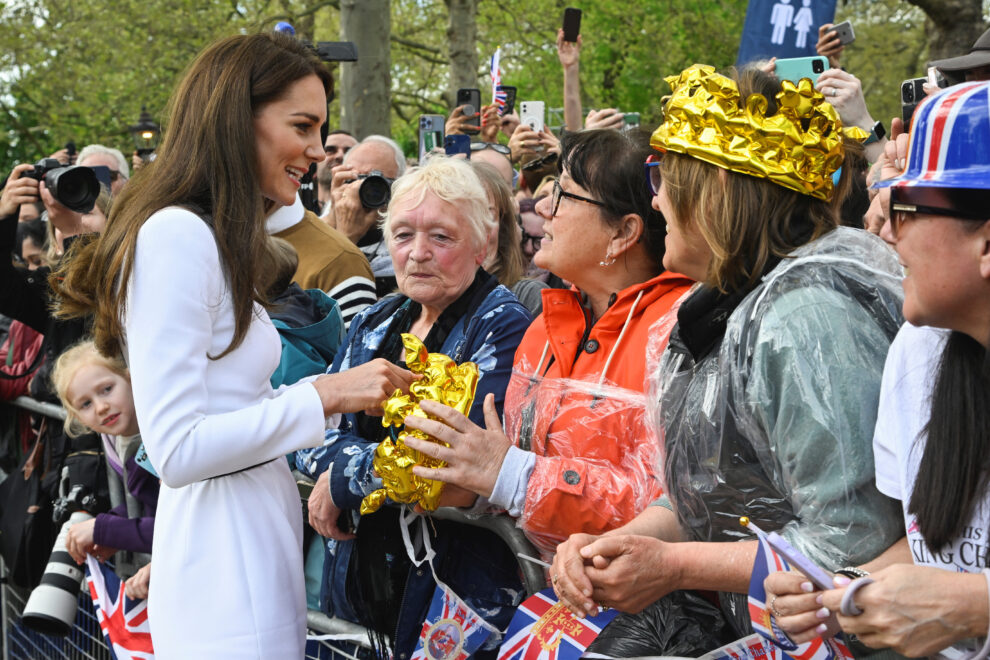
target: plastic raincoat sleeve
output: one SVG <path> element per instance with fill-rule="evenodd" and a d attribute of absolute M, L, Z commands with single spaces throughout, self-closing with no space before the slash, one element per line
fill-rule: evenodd
<path fill-rule="evenodd" d="M 506 432 L 514 442 L 530 437 L 535 455 L 535 464 L 527 486 L 524 509 L 519 524 L 540 548 L 546 552 L 575 532 L 599 534 L 629 522 L 661 494 L 658 470 L 659 446 L 654 432 L 646 417 L 646 398 L 642 392 L 567 379 L 532 377 L 533 369 L 521 363 L 514 372 L 510 388 L 518 387 L 523 393 L 515 410 L 506 410 Z"/>
<path fill-rule="evenodd" d="M 766 313 L 748 350 L 739 352 L 732 376 L 745 395 L 737 419 L 739 430 L 750 437 L 767 436 L 772 459 L 765 467 L 783 493 L 788 493 L 796 519 L 785 526 L 781 535 L 821 566 L 832 569 L 869 560 L 900 537 L 896 504 L 875 490 L 871 439 L 875 421 L 881 375 L 890 340 L 861 306 L 848 303 L 848 298 L 822 287 L 806 287 L 783 294 Z M 754 366 L 748 377 L 741 374 L 744 362 Z"/>

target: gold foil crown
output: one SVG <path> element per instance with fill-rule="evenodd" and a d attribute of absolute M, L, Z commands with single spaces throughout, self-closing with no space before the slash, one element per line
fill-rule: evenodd
<path fill-rule="evenodd" d="M 806 77 L 796 84 L 787 80 L 780 81 L 782 89 L 776 96 L 779 108 L 777 114 L 766 116 L 768 101 L 762 94 L 751 94 L 742 105 L 737 84 L 734 80 L 716 73 L 713 67 L 695 64 L 678 75 L 665 78 L 674 91 L 664 109 L 664 121 L 651 136 L 651 146 L 659 150 L 681 153 L 732 171 L 768 179 L 789 189 L 827 201 L 831 199 L 833 191 L 832 176 L 843 163 L 842 136 L 863 141 L 868 135 L 857 127 L 843 129 L 838 113 Z"/>

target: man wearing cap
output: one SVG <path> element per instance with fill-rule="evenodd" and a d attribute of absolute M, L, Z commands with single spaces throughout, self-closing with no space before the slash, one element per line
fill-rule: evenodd
<path fill-rule="evenodd" d="M 951 84 L 966 81 L 977 81 L 990 80 L 990 29 L 988 29 L 977 40 L 968 54 L 930 62 L 930 66 L 937 68 Z"/>

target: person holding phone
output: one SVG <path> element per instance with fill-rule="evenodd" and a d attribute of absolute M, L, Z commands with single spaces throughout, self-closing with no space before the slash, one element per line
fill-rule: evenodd
<path fill-rule="evenodd" d="M 294 203 L 303 173 L 325 157 L 320 132 L 332 87 L 332 76 L 313 51 L 282 32 L 229 36 L 206 47 L 191 65 L 170 101 L 171 113 L 156 160 L 117 199 L 101 240 L 87 243 L 58 274 L 61 315 L 95 314 L 94 341 L 103 355 L 124 355 L 130 369 L 134 405 L 147 453 L 162 481 L 156 517 L 148 615 L 157 658 L 301 658 L 304 652 L 306 615 L 299 494 L 284 455 L 298 449 L 320 445 L 334 414 L 377 408 L 396 388 L 407 390 L 414 376 L 383 359 L 274 391 L 268 381 L 279 361 L 281 343 L 265 309 L 266 215 Z"/>
<path fill-rule="evenodd" d="M 605 605 L 622 611 L 588 650 L 612 656 L 670 655 L 696 657 L 752 633 L 745 600 L 758 543 L 738 525 L 743 514 L 766 531 L 776 531 L 815 563 L 832 569 L 874 558 L 898 539 L 902 528 L 894 505 L 874 487 L 870 445 L 883 360 L 900 323 L 899 265 L 878 237 L 838 226 L 837 203 L 848 191 L 850 173 L 844 167 L 836 185 L 832 178 L 863 132 L 844 129 L 834 110 L 815 92 L 798 116 L 783 111 L 800 94 L 794 84 L 751 68 L 728 78 L 698 64 L 670 80 L 673 92 L 650 144 L 665 153 L 659 166 L 650 170 L 654 201 L 668 223 L 664 265 L 701 282 L 681 305 L 656 377 L 659 400 L 653 416 L 658 420 L 667 497 L 624 526 L 600 536 L 577 534 L 559 546 L 550 573 L 556 592 L 572 611 L 586 615 Z M 777 122 L 752 121 L 747 111 L 757 99 L 771 117 L 803 135 L 801 150 L 778 144 Z M 803 124 L 829 128 L 804 132 Z"/>
<path fill-rule="evenodd" d="M 904 313 L 907 321 L 893 342 L 885 365 L 874 444 L 878 488 L 901 503 L 906 536 L 879 560 L 835 578 L 836 589 L 823 592 L 808 591 L 799 575 L 773 573 L 765 583 L 776 596 L 777 624 L 797 641 L 807 641 L 825 632 L 824 621 L 835 613 L 842 628 L 873 648 L 891 648 L 910 657 L 954 653 L 968 657 L 987 656 L 989 560 L 985 548 L 990 526 L 990 490 L 987 485 L 990 438 L 990 316 L 986 311 L 990 295 L 990 176 L 990 156 L 981 141 L 990 134 L 990 82 L 963 84 L 943 90 L 920 105 L 907 156 L 907 171 L 875 185 L 890 193 L 888 217 L 881 234 L 891 242 L 904 265 Z M 948 155 L 937 169 L 929 166 L 928 156 L 937 149 Z M 947 122 L 940 120 L 948 106 L 954 110 Z M 854 586 L 850 587 L 850 577 L 865 577 Z"/>

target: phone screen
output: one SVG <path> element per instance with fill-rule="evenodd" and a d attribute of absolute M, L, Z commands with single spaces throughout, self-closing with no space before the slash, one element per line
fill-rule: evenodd
<path fill-rule="evenodd" d="M 580 29 L 582 10 L 575 8 L 567 7 L 564 12 L 563 21 L 564 41 L 567 42 L 575 43 L 580 33 Z"/>

